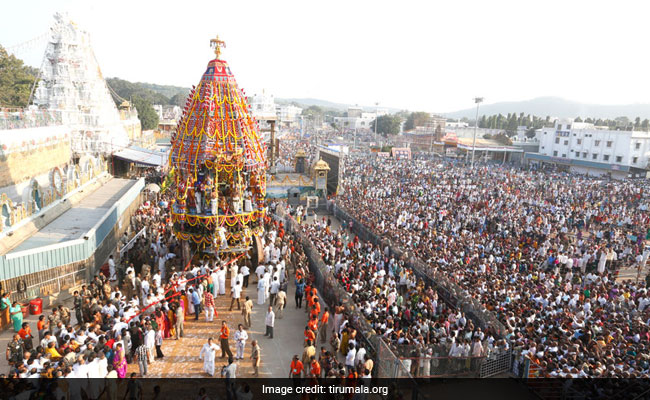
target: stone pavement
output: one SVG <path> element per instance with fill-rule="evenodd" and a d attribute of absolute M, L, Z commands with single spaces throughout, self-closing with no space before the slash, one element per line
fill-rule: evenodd
<path fill-rule="evenodd" d="M 293 354 L 302 354 L 303 346 L 303 331 L 307 321 L 307 315 L 303 310 L 295 309 L 294 300 L 295 287 L 290 277 L 288 303 L 282 319 L 276 317 L 273 340 L 265 337 L 265 318 L 268 302 L 264 305 L 257 305 L 256 280 L 253 275 L 249 287 L 242 292 L 242 300 L 247 294 L 253 301 L 252 327 L 247 330 L 249 337 L 247 341 L 243 360 L 235 361 L 238 365 L 237 370 L 237 377 L 251 377 L 253 372 L 250 359 L 252 340 L 257 340 L 262 351 L 261 364 L 259 369 L 260 377 L 288 377 L 289 367 Z M 233 311 L 227 311 L 230 305 L 229 288 L 229 279 L 226 280 L 227 294 L 216 299 L 216 310 L 218 314 L 211 323 L 205 321 L 205 315 L 201 314 L 199 321 L 195 321 L 194 316 L 187 315 L 184 326 L 185 337 L 178 340 L 168 339 L 163 341 L 162 351 L 165 356 L 162 360 L 157 360 L 149 366 L 148 377 L 181 377 L 186 378 L 209 377 L 202 371 L 203 363 L 198 357 L 200 350 L 209 337 L 213 337 L 217 344 L 222 321 L 226 320 L 231 331 L 230 338 L 230 350 L 235 355 L 234 333 L 239 323 L 243 323 L 243 315 L 235 306 Z M 222 366 L 227 365 L 227 358 L 220 358 L 222 352 L 217 352 L 215 367 L 217 378 Z M 137 364 L 133 364 L 128 367 L 129 372 L 138 372 Z"/>

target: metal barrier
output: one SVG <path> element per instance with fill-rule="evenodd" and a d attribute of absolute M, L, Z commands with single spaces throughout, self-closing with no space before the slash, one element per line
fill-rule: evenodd
<path fill-rule="evenodd" d="M 129 242 L 124 245 L 119 251 L 119 259 L 121 260 L 123 257 L 125 252 L 126 252 L 133 248 L 133 246 L 139 237 L 145 235 L 146 229 L 147 228 L 143 228 L 138 232 L 137 232 L 133 238 L 129 240 Z"/>
<path fill-rule="evenodd" d="M 480 366 L 479 377 L 484 378 L 489 377 L 512 371 L 511 370 L 513 356 L 512 349 L 508 349 L 508 350 L 500 352 L 494 352 L 490 354 Z"/>
<path fill-rule="evenodd" d="M 375 361 L 376 362 L 375 367 L 377 378 L 387 378 L 391 379 L 401 377 L 411 377 L 408 369 L 393 352 L 381 336 L 375 335 L 370 339 L 377 350 Z"/>
<path fill-rule="evenodd" d="M 495 331 L 496 335 L 501 337 L 505 335 L 507 331 L 505 327 L 493 312 L 486 310 L 480 302 L 471 296 L 462 288 L 449 280 L 446 272 L 436 270 L 431 266 L 412 256 L 398 247 L 389 240 L 382 239 L 364 225 L 336 205 L 332 204 L 333 213 L 340 221 L 346 221 L 352 230 L 363 240 L 377 244 L 383 248 L 388 247 L 390 252 L 395 258 L 405 261 L 406 265 L 414 271 L 417 277 L 422 279 L 436 289 L 440 297 L 449 305 L 462 311 L 480 327 L 485 330 L 491 328 Z"/>
<path fill-rule="evenodd" d="M 374 331 L 363 315 L 357 310 L 349 294 L 340 286 L 335 278 L 324 263 L 320 254 L 309 239 L 300 230 L 297 223 L 291 215 L 287 214 L 285 216 L 284 210 L 278 210 L 279 215 L 284 215 L 284 222 L 286 231 L 294 234 L 297 240 L 302 246 L 305 254 L 309 262 L 309 267 L 315 278 L 315 284 L 319 291 L 321 298 L 332 310 L 335 305 L 342 305 L 349 316 L 351 325 L 360 333 L 357 337 L 364 345 L 370 357 L 376 357 L 377 350 L 370 338 L 374 333 Z"/>
<path fill-rule="evenodd" d="M 472 297 L 464 290 L 454 283 L 449 281 L 444 272 L 434 271 L 431 267 L 420 260 L 410 256 L 387 240 L 382 240 L 373 232 L 331 201 L 330 206 L 334 214 L 339 220 L 347 222 L 348 226 L 363 240 L 377 244 L 383 248 L 388 247 L 390 253 L 398 259 L 404 260 L 406 265 L 413 270 L 418 278 L 422 279 L 436 290 L 441 299 L 453 308 L 461 310 L 478 326 L 485 330 L 492 328 L 497 337 L 503 337 L 506 332 L 505 326 L 500 322 L 495 314 L 485 309 L 482 304 Z M 476 361 L 467 363 L 467 368 L 460 368 L 461 364 L 457 359 L 441 357 L 447 352 L 439 352 L 438 363 L 435 367 L 435 376 L 449 376 L 470 375 L 484 377 L 510 372 L 512 361 L 512 354 L 497 356 L 493 354 L 489 357 L 479 357 Z M 405 359 L 414 357 L 399 357 Z"/>

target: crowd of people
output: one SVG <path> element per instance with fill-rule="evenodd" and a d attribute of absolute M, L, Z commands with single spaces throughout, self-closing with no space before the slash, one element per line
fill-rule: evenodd
<path fill-rule="evenodd" d="M 619 282 L 617 275 L 621 268 L 643 268 L 647 257 L 644 248 L 650 220 L 647 183 L 637 180 L 611 180 L 550 171 L 486 164 L 474 168 L 441 161 L 378 159 L 359 158 L 347 161 L 342 195 L 337 198 L 337 204 L 392 245 L 423 261 L 429 274 L 442 273 L 496 316 L 506 328 L 504 340 L 541 368 L 545 376 L 571 377 L 590 376 L 607 377 L 648 376 L 650 361 L 647 349 L 650 344 L 650 301 L 645 282 Z M 369 273 L 363 269 L 352 273 L 353 277 Z M 380 249 L 374 249 L 375 261 Z"/>
<path fill-rule="evenodd" d="M 257 340 L 247 344 L 254 302 L 266 309 L 265 324 L 268 338 L 272 339 L 276 316 L 281 319 L 286 306 L 289 266 L 306 281 L 308 274 L 297 263 L 304 262 L 304 255 L 296 251 L 291 235 L 285 235 L 283 224 L 269 217 L 265 218 L 266 232 L 262 238 L 263 262 L 253 272 L 251 259 L 245 255 L 230 260 L 208 259 L 196 257 L 185 266 L 181 261 L 181 245 L 171 231 L 170 208 L 167 196 L 158 195 L 145 202 L 133 215 L 130 228 L 121 240 L 116 253 L 121 257 L 110 256 L 107 267 L 76 291 L 70 308 L 62 305 L 52 308 L 48 315 L 42 314 L 33 332 L 27 322 L 13 325 L 17 332 L 7 348 L 6 358 L 10 366 L 8 377 L 32 378 L 41 377 L 124 378 L 128 376 L 147 376 L 152 363 L 164 358 L 164 341 L 183 338 L 185 321 L 189 318 L 213 323 L 218 337 L 209 339 L 207 349 L 194 355 L 204 361 L 204 370 L 208 375 L 234 378 L 237 374 L 237 361 L 244 359 L 244 350 L 250 345 L 252 376 L 258 376 L 261 359 L 261 347 Z M 242 313 L 241 324 L 231 330 L 226 321 L 219 321 L 216 298 L 228 296 L 225 303 Z M 95 398 L 103 390 L 114 391 L 115 384 L 98 385 L 99 380 L 90 380 L 84 390 L 90 398 Z M 214 365 L 218 350 L 229 364 L 219 371 Z M 257 300 L 241 294 L 250 286 L 253 292 L 257 289 Z M 129 364 L 137 365 L 138 373 L 127 371 Z M 3 304 L 8 303 L 7 296 L 3 296 Z M 230 287 L 226 288 L 229 275 Z"/>
<path fill-rule="evenodd" d="M 302 230 L 318 250 L 323 260 L 344 290 L 349 293 L 357 309 L 362 312 L 375 334 L 382 336 L 403 361 L 405 375 L 407 370 L 413 377 L 433 376 L 454 371 L 461 373 L 477 365 L 471 361 L 507 346 L 504 340 L 499 341 L 491 330 L 483 331 L 462 313 L 454 310 L 438 297 L 438 293 L 421 279 L 417 279 L 413 271 L 402 261 L 391 257 L 388 251 L 370 243 L 361 241 L 358 236 L 351 236 L 346 229 L 332 229 L 331 218 L 322 217 L 308 224 L 302 224 Z M 447 357 L 455 357 L 453 364 L 447 362 Z"/>

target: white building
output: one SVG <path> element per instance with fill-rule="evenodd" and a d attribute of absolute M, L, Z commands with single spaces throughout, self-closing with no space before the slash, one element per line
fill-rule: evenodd
<path fill-rule="evenodd" d="M 544 164 L 554 164 L 568 171 L 596 176 L 609 175 L 615 178 L 635 177 L 646 176 L 650 154 L 650 133 L 638 131 L 619 131 L 595 126 L 591 123 L 575 122 L 571 119 L 556 120 L 555 126 L 541 129 L 539 135 L 540 145 L 538 153 L 530 153 L 525 156 L 530 162 Z"/>
<path fill-rule="evenodd" d="M 458 128 L 464 128 L 469 127 L 469 123 L 460 121 L 446 121 L 446 127 L 449 128 L 455 129 Z"/>
<path fill-rule="evenodd" d="M 276 113 L 278 121 L 281 126 L 289 128 L 294 127 L 299 127 L 300 123 L 300 116 L 302 112 L 302 108 L 292 105 L 288 104 L 276 105 Z"/>
<path fill-rule="evenodd" d="M 338 117 L 334 118 L 336 124 L 345 129 L 355 130 L 372 129 L 372 122 L 379 116 L 386 115 L 388 111 L 379 109 L 375 112 L 364 112 L 362 108 L 354 106 L 356 107 L 348 107 L 347 114 L 345 117 Z"/>
<path fill-rule="evenodd" d="M 268 95 L 264 91 L 260 94 L 255 94 L 249 98 L 249 100 L 253 117 L 258 120 L 268 120 L 273 119 L 276 115 L 276 106 L 273 95 Z"/>

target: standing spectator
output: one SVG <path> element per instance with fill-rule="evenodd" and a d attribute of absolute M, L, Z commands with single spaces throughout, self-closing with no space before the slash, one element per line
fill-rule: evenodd
<path fill-rule="evenodd" d="M 232 311 L 234 303 L 236 302 L 237 304 L 238 310 L 241 310 L 240 299 L 242 289 L 239 281 L 236 281 L 235 285 L 231 288 L 231 297 L 232 295 L 229 312 L 230 311 Z"/>
<path fill-rule="evenodd" d="M 265 320 L 266 328 L 266 332 L 264 336 L 268 336 L 271 339 L 273 339 L 273 331 L 275 319 L 275 315 L 273 311 L 273 307 L 269 305 L 266 315 Z"/>
<path fill-rule="evenodd" d="M 22 362 L 25 349 L 24 344 L 22 340 L 18 334 L 14 334 L 12 340 L 8 344 L 6 352 L 6 358 L 10 366 L 17 366 Z"/>
<path fill-rule="evenodd" d="M 270 303 L 268 303 L 272 306 L 275 306 L 277 295 L 279 291 L 280 287 L 280 283 L 277 276 L 274 276 L 272 282 L 270 286 Z"/>
<path fill-rule="evenodd" d="M 146 345 L 142 344 L 136 348 L 134 356 L 135 360 L 138 364 L 140 375 L 144 378 L 147 374 L 147 367 L 149 362 L 148 357 L 149 359 L 149 351 Z"/>
<path fill-rule="evenodd" d="M 240 272 L 243 277 L 243 288 L 248 288 L 249 279 L 250 273 L 250 268 L 248 267 L 249 266 L 245 264 L 241 267 Z"/>
<path fill-rule="evenodd" d="M 175 339 L 177 340 L 184 335 L 183 326 L 184 328 L 184 312 L 183 308 L 179 305 L 177 305 L 175 311 Z"/>
<path fill-rule="evenodd" d="M 242 309 L 242 313 L 244 317 L 244 322 L 245 326 L 249 328 L 252 326 L 251 323 L 251 315 L 253 306 L 253 302 L 248 295 L 247 297 L 246 295 L 246 301 L 244 302 L 244 306 Z"/>
<path fill-rule="evenodd" d="M 277 317 L 280 319 L 284 318 L 283 317 L 283 311 L 286 306 L 286 293 L 284 290 L 280 289 L 278 293 L 276 298 L 277 312 Z"/>
<path fill-rule="evenodd" d="M 73 306 L 77 323 L 77 325 L 81 325 L 83 323 L 82 312 L 83 298 L 80 296 L 79 291 L 74 291 L 73 302 Z"/>
<path fill-rule="evenodd" d="M 259 367 L 261 360 L 261 349 L 258 344 L 257 340 L 253 340 L 251 344 L 252 344 L 251 358 L 252 366 L 254 371 L 253 376 L 255 377 L 259 377 Z"/>
<path fill-rule="evenodd" d="M 305 288 L 305 284 L 303 279 L 302 278 L 300 279 L 296 279 L 295 284 L 296 284 L 295 299 L 296 308 L 301 308 L 302 306 L 302 302 Z"/>
<path fill-rule="evenodd" d="M 22 327 L 18 333 L 21 338 L 22 339 L 24 344 L 25 350 L 30 351 L 33 349 L 33 336 L 31 332 L 31 328 L 29 327 L 29 323 L 25 322 L 22 325 Z"/>
<path fill-rule="evenodd" d="M 220 341 L 222 354 L 221 358 L 224 358 L 228 354 L 230 360 L 233 356 L 229 346 L 229 340 L 230 330 L 225 320 L 222 320 L 222 326 L 220 332 Z"/>
<path fill-rule="evenodd" d="M 204 299 L 205 311 L 206 321 L 208 322 L 212 322 L 214 317 L 215 311 L 214 295 L 208 290 L 207 289 L 204 293 Z"/>

